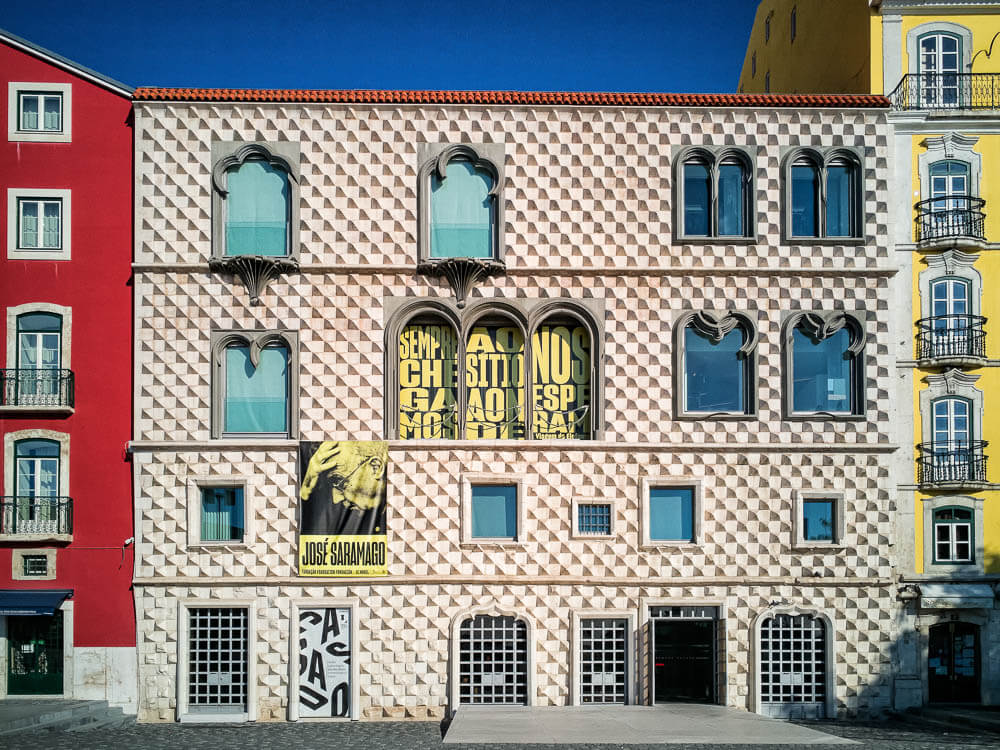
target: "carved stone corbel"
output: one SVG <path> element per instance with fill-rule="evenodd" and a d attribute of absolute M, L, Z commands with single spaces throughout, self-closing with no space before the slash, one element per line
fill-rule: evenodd
<path fill-rule="evenodd" d="M 476 284 L 491 276 L 499 275 L 505 272 L 505 265 L 497 260 L 480 258 L 448 258 L 423 261 L 417 265 L 417 272 L 429 276 L 446 278 L 455 294 L 457 307 L 462 309 L 465 305 L 468 295 Z"/>
<path fill-rule="evenodd" d="M 298 261 L 293 258 L 252 255 L 243 255 L 220 258 L 214 258 L 209 261 L 210 270 L 215 272 L 230 273 L 239 277 L 248 291 L 251 305 L 260 305 L 261 296 L 271 281 L 283 274 L 299 271 Z"/>

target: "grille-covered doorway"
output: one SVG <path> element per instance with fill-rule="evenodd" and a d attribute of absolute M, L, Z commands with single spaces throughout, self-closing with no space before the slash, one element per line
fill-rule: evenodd
<path fill-rule="evenodd" d="M 189 653 L 188 692 L 188 710 L 192 713 L 246 713 L 248 706 L 248 610 L 244 608 L 191 608 L 189 613 L 188 649 Z"/>
<path fill-rule="evenodd" d="M 462 621 L 459 632 L 459 704 L 504 704 L 527 705 L 528 648 L 526 623 L 511 616 L 477 615 Z"/>
<path fill-rule="evenodd" d="M 585 704 L 598 703 L 627 703 L 627 670 L 628 620 L 624 618 L 586 618 L 580 620 L 580 702 Z"/>
<path fill-rule="evenodd" d="M 808 615 L 781 614 L 765 619 L 760 626 L 760 713 L 771 717 L 816 719 L 824 718 L 828 687 L 827 634 L 824 622 L 819 618 Z"/>

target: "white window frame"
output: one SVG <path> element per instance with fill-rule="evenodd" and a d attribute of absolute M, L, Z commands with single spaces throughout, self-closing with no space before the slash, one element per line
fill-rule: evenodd
<path fill-rule="evenodd" d="M 702 480 L 694 478 L 688 479 L 649 477 L 644 477 L 640 483 L 639 507 L 641 508 L 641 548 L 660 548 L 695 549 L 701 547 L 703 542 L 703 527 L 704 509 Z M 650 490 L 660 488 L 691 488 L 693 501 L 692 506 L 692 540 L 654 540 L 650 538 L 651 527 L 650 508 Z"/>
<path fill-rule="evenodd" d="M 930 167 L 939 161 L 957 161 L 967 163 L 969 167 L 968 195 L 979 198 L 982 172 L 982 155 L 974 150 L 980 137 L 950 132 L 942 136 L 928 137 L 919 144 L 925 148 L 918 156 L 918 173 L 920 184 L 920 200 L 927 200 L 932 197 L 931 190 Z"/>
<path fill-rule="evenodd" d="M 257 720 L 257 601 L 249 599 L 200 599 L 183 599 L 178 602 L 177 613 L 178 619 L 176 709 L 178 721 L 185 723 L 238 723 Z M 189 709 L 188 694 L 189 660 L 189 610 L 205 608 L 240 608 L 248 610 L 247 712 L 226 713 L 191 713 Z"/>
<path fill-rule="evenodd" d="M 624 705 L 639 705 L 639 688 L 640 684 L 636 662 L 637 614 L 634 609 L 583 609 L 571 611 L 571 675 L 570 706 L 584 705 L 588 706 L 617 705 L 621 704 L 582 704 L 581 699 L 582 688 L 580 683 L 582 676 L 581 651 L 582 641 L 581 628 L 583 619 L 623 619 L 627 621 L 626 630 L 626 700 Z"/>
<path fill-rule="evenodd" d="M 255 529 L 255 515 L 253 511 L 253 499 L 258 479 L 245 475 L 190 475 L 187 482 L 187 544 L 189 548 L 249 548 L 256 538 Z M 230 488 L 235 487 L 243 490 L 244 520 L 243 540 L 215 541 L 201 540 L 201 512 L 202 490 L 221 487 Z"/>
<path fill-rule="evenodd" d="M 4 476 L 3 495 L 8 496 L 15 496 L 17 487 L 16 466 L 16 444 L 22 440 L 37 439 L 53 440 L 59 444 L 59 481 L 58 496 L 71 498 L 70 489 L 70 434 L 44 429 L 27 429 L 4 434 Z M 18 534 L 0 535 L 4 541 L 37 541 L 41 540 L 72 541 L 72 534 Z"/>
<path fill-rule="evenodd" d="M 72 213 L 71 200 L 71 190 L 61 189 L 9 188 L 7 192 L 7 259 L 12 260 L 71 260 L 71 239 L 72 235 L 71 222 Z M 61 200 L 60 235 L 60 248 L 21 248 L 20 243 L 20 203 L 24 200 Z"/>
<path fill-rule="evenodd" d="M 574 496 L 571 503 L 571 538 L 579 540 L 613 540 L 618 536 L 618 532 L 620 520 L 617 505 L 613 498 L 603 497 L 578 497 Z M 579 531 L 578 522 L 578 514 L 581 506 L 592 506 L 595 505 L 606 505 L 610 507 L 609 534 L 585 533 Z"/>
<path fill-rule="evenodd" d="M 938 496 L 921 498 L 923 541 L 923 574 L 935 576 L 945 574 L 956 577 L 967 576 L 980 576 L 984 574 L 984 558 L 985 554 L 983 525 L 984 521 L 984 497 L 962 496 Z M 955 507 L 971 511 L 973 516 L 972 525 L 973 543 L 972 552 L 974 561 L 967 563 L 935 563 L 934 512 L 947 507 Z"/>
<path fill-rule="evenodd" d="M 8 82 L 8 142 L 70 143 L 72 140 L 72 84 L 28 82 Z M 20 103 L 22 94 L 37 94 L 59 94 L 62 100 L 61 111 L 62 128 L 58 131 L 32 130 L 21 130 Z"/>
<path fill-rule="evenodd" d="M 794 496 L 793 541 L 793 549 L 808 549 L 833 550 L 845 548 L 845 498 L 842 492 L 810 491 L 797 491 Z M 804 539 L 804 513 L 806 502 L 812 500 L 828 500 L 834 503 L 833 511 L 834 527 L 832 541 L 808 540 Z"/>
<path fill-rule="evenodd" d="M 354 596 L 345 598 L 293 599 L 291 604 L 288 642 L 289 646 L 288 715 L 289 721 L 300 721 L 312 723 L 330 723 L 360 720 L 360 680 L 358 628 L 360 600 Z M 300 648 L 298 634 L 298 627 L 300 611 L 311 609 L 349 609 L 351 613 L 350 637 L 351 645 L 350 667 L 351 671 L 351 707 L 349 717 L 300 717 L 298 697 L 299 683 L 299 666 Z"/>
<path fill-rule="evenodd" d="M 525 485 L 523 477 L 499 474 L 468 473 L 461 476 L 461 546 L 489 545 L 494 546 L 522 546 L 526 539 L 525 526 Z M 517 509 L 516 513 L 517 533 L 514 539 L 472 536 L 472 486 L 515 486 Z"/>

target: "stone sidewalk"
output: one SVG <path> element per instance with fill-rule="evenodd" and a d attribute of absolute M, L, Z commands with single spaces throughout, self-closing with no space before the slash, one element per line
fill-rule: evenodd
<path fill-rule="evenodd" d="M 403 750 L 480 750 L 490 747 L 512 750 L 521 747 L 537 750 L 566 750 L 571 747 L 593 750 L 612 750 L 613 745 L 585 743 L 579 744 L 485 745 L 444 744 L 439 722 L 278 723 L 232 726 L 160 724 L 135 725 L 121 729 L 80 732 L 32 732 L 0 738 L 0 748 L 23 750 L 226 750 L 300 750 L 337 747 L 355 750 L 381 750 L 392 748 Z M 802 722 L 801 726 L 859 742 L 854 746 L 882 750 L 958 750 L 1000 747 L 998 735 L 919 727 L 908 722 L 860 723 L 831 722 Z M 707 745 L 618 745 L 629 750 L 641 750 L 658 747 L 662 750 L 706 750 L 724 745 L 715 743 Z M 754 745 L 751 750 L 787 750 L 791 748 L 843 750 L 847 745 L 786 745 Z"/>

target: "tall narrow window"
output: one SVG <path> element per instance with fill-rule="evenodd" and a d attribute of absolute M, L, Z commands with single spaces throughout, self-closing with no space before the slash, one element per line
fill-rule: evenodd
<path fill-rule="evenodd" d="M 936 279 L 931 285 L 932 335 L 930 351 L 924 353 L 934 357 L 960 356 L 979 353 L 978 340 L 981 327 L 977 319 L 970 315 L 971 285 L 968 280 L 953 278 Z"/>
<path fill-rule="evenodd" d="M 970 564 L 975 562 L 974 558 L 973 511 L 965 508 L 949 507 L 934 511 L 933 520 L 934 548 L 934 563 Z"/>
<path fill-rule="evenodd" d="M 571 320 L 562 321 L 550 320 L 538 326 L 532 334 L 532 360 L 534 364 L 532 430 L 535 439 L 560 438 L 588 439 L 590 435 L 591 346 L 587 329 L 578 322 Z"/>
<path fill-rule="evenodd" d="M 933 434 L 932 458 L 934 475 L 941 481 L 961 481 L 978 478 L 978 461 L 981 451 L 974 449 L 972 427 L 970 417 L 970 402 L 963 398 L 942 398 L 934 401 L 932 406 Z"/>
<path fill-rule="evenodd" d="M 268 346 L 260 349 L 256 366 L 251 360 L 251 346 L 232 345 L 225 349 L 225 369 L 224 432 L 229 434 L 254 433 L 281 434 L 289 432 L 288 405 L 289 392 L 288 383 L 289 352 L 287 348 L 280 346 Z"/>
<path fill-rule="evenodd" d="M 797 35 L 797 7 L 793 7 L 790 14 L 790 38 L 793 43 Z"/>
<path fill-rule="evenodd" d="M 749 237 L 752 233 L 752 198 L 750 191 L 751 159 L 743 151 L 729 150 L 715 153 L 699 147 L 683 157 L 678 181 L 680 189 L 678 197 L 681 236 L 693 238 L 708 237 Z"/>
<path fill-rule="evenodd" d="M 524 439 L 524 409 L 524 336 L 519 328 L 506 322 L 485 322 L 471 328 L 467 342 L 465 367 L 466 405 L 465 427 L 467 439 Z"/>
<path fill-rule="evenodd" d="M 65 533 L 68 529 L 60 527 L 60 446 L 57 441 L 44 439 L 27 439 L 15 442 L 16 499 L 14 507 L 3 507 L 3 530 L 7 533 Z"/>
<path fill-rule="evenodd" d="M 748 205 L 748 189 L 749 175 L 745 165 L 732 157 L 723 160 L 719 167 L 718 184 L 718 227 L 720 236 L 743 236 L 747 235 Z"/>
<path fill-rule="evenodd" d="M 457 394 L 458 338 L 452 326 L 440 320 L 429 319 L 424 322 L 417 320 L 404 327 L 400 335 L 399 346 L 399 434 L 400 439 L 452 439 L 457 437 Z"/>
<path fill-rule="evenodd" d="M 792 319 L 790 330 L 786 327 L 786 393 L 790 394 L 790 416 L 818 413 L 832 415 L 861 415 L 864 411 L 864 327 L 853 315 L 834 312 L 827 313 L 813 312 L 799 314 Z"/>
<path fill-rule="evenodd" d="M 826 193 L 826 237 L 849 237 L 854 235 L 853 229 L 855 222 L 854 214 L 856 202 L 853 193 L 855 189 L 854 178 L 856 172 L 850 163 L 841 158 L 829 164 L 826 171 L 827 186 Z"/>
<path fill-rule="evenodd" d="M 252 159 L 228 170 L 227 175 L 228 196 L 226 202 L 226 254 L 232 256 L 244 255 L 283 256 L 288 254 L 289 199 L 290 195 L 288 174 L 282 169 L 262 160 Z"/>
<path fill-rule="evenodd" d="M 803 158 L 795 162 L 792 167 L 792 197 L 791 201 L 792 219 L 792 235 L 798 237 L 815 237 L 819 235 L 820 182 L 819 170 L 813 162 Z"/>
<path fill-rule="evenodd" d="M 934 33 L 921 36 L 919 43 L 919 61 L 922 105 L 929 107 L 961 107 L 959 72 L 962 56 L 961 41 L 958 36 L 946 33 Z"/>
<path fill-rule="evenodd" d="M 492 244 L 494 233 L 493 223 L 494 219 L 493 202 L 494 178 L 486 169 L 477 168 L 470 160 L 456 159 L 447 164 L 444 178 L 435 173 L 431 173 L 431 258 L 490 258 L 494 256 Z"/>
<path fill-rule="evenodd" d="M 700 161 L 692 160 L 684 164 L 684 234 L 690 236 L 708 236 L 710 232 L 711 186 L 711 179 L 708 165 Z"/>
<path fill-rule="evenodd" d="M 42 405 L 51 404 L 60 391 L 62 316 L 53 313 L 35 312 L 17 316 L 17 369 L 15 381 L 16 393 L 12 403 L 23 405 Z"/>

